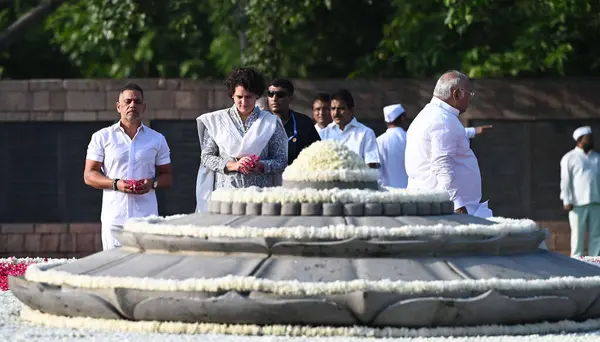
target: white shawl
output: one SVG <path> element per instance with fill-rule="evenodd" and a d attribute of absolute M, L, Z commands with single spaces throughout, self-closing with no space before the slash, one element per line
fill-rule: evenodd
<path fill-rule="evenodd" d="M 239 158 L 246 156 L 255 155 L 259 156 L 266 146 L 277 128 L 279 118 L 271 113 L 264 111 L 260 111 L 258 118 L 251 126 L 243 137 L 232 121 L 228 113 L 229 110 L 236 110 L 231 108 L 221 110 L 204 114 L 197 118 L 197 123 L 198 135 L 201 147 L 206 131 L 214 139 L 220 150 L 228 155 Z M 207 212 L 207 202 L 211 194 L 214 190 L 215 178 L 214 171 L 207 169 L 201 164 L 198 172 L 196 188 L 196 212 Z"/>

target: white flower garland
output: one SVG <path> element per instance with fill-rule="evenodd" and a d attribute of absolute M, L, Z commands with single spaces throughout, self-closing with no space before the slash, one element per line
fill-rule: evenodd
<path fill-rule="evenodd" d="M 565 320 L 553 323 L 547 322 L 517 325 L 489 325 L 462 327 L 406 328 L 375 328 L 356 326 L 347 327 L 317 326 L 267 325 L 200 323 L 166 322 L 154 321 L 134 321 L 85 317 L 67 317 L 43 313 L 25 306 L 21 312 L 21 318 L 26 321 L 54 328 L 79 328 L 108 330 L 126 332 L 140 332 L 182 334 L 216 334 L 239 335 L 268 336 L 321 337 L 343 336 L 348 337 L 376 337 L 381 338 L 404 337 L 478 336 L 524 335 L 543 334 L 559 334 L 588 331 L 600 329 L 600 319 L 590 319 L 583 322 L 578 322 Z"/>
<path fill-rule="evenodd" d="M 378 170 L 370 169 L 360 156 L 341 143 L 335 141 L 323 140 L 314 143 L 302 150 L 298 156 L 292 164 L 286 168 L 282 175 L 283 180 L 288 181 L 341 181 L 345 182 L 360 181 L 378 181 Z"/>
<path fill-rule="evenodd" d="M 382 188 L 380 191 L 363 189 L 313 189 L 309 188 L 301 189 L 296 189 L 277 187 L 257 188 L 259 187 L 250 187 L 246 188 L 221 188 L 212 192 L 210 200 L 226 202 L 257 203 L 377 203 L 436 203 L 449 201 L 449 196 L 447 192 L 443 191 L 428 191 L 413 189 Z"/>
<path fill-rule="evenodd" d="M 454 226 L 439 224 L 429 226 L 423 225 L 410 225 L 395 227 L 360 226 L 346 225 L 340 225 L 320 227 L 311 226 L 279 227 L 260 228 L 244 226 L 240 227 L 233 227 L 222 225 L 209 226 L 191 225 L 177 225 L 168 223 L 169 218 L 163 219 L 159 217 L 129 219 L 124 226 L 124 230 L 130 232 L 174 236 L 185 236 L 199 238 L 256 238 L 307 239 L 341 239 L 358 238 L 362 239 L 375 238 L 402 238 L 424 236 L 493 236 L 534 232 L 539 229 L 535 221 L 527 219 L 513 219 L 497 217 L 489 219 L 497 223 L 489 225 L 479 224 L 458 225 Z"/>
<path fill-rule="evenodd" d="M 345 294 L 358 291 L 365 292 L 378 292 L 408 294 L 420 294 L 456 292 L 482 292 L 490 290 L 505 291 L 543 291 L 561 289 L 589 288 L 600 287 L 600 276 L 580 277 L 569 276 L 565 277 L 555 277 L 544 279 L 501 279 L 497 278 L 425 281 L 417 280 L 413 281 L 371 280 L 357 279 L 349 281 L 317 282 L 302 282 L 295 280 L 273 280 L 258 278 L 250 276 L 234 276 L 230 275 L 217 278 L 190 278 L 182 280 L 155 278 L 104 276 L 83 275 L 49 269 L 36 265 L 32 265 L 27 268 L 25 278 L 30 281 L 59 286 L 68 286 L 92 289 L 102 289 L 123 288 L 153 291 L 181 291 L 185 292 L 194 291 L 206 292 L 235 291 L 242 292 L 257 291 L 279 295 L 306 295 L 310 296 L 323 295 Z"/>

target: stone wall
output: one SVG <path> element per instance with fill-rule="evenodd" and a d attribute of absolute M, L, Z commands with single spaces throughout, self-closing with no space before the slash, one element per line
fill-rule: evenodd
<path fill-rule="evenodd" d="M 0 225 L 0 255 L 7 256 L 28 257 L 26 256 L 55 257 L 82 257 L 96 252 L 102 250 L 102 244 L 100 234 L 100 223 L 73 223 L 69 224 L 61 223 L 49 223 L 27 224 L 4 224 Z"/>
<path fill-rule="evenodd" d="M 471 109 L 464 115 L 463 120 L 479 119 L 510 120 L 540 120 L 589 119 L 595 118 L 600 99 L 595 94 L 595 88 L 600 82 L 594 79 L 522 80 L 478 80 L 475 84 L 476 95 Z M 126 83 L 121 80 L 74 80 L 34 80 L 0 81 L 0 121 L 102 121 L 115 119 L 115 105 L 119 89 Z M 295 97 L 294 104 L 298 110 L 309 113 L 311 98 L 318 92 L 330 92 L 342 87 L 349 89 L 355 97 L 357 116 L 361 119 L 381 119 L 381 109 L 384 105 L 401 102 L 413 117 L 430 99 L 435 80 L 423 80 L 397 79 L 393 80 L 321 80 L 317 81 L 295 80 Z M 221 81 L 197 81 L 182 79 L 132 79 L 144 89 L 148 106 L 147 119 L 175 120 L 180 119 L 193 119 L 201 113 L 229 106 L 231 102 Z"/>
<path fill-rule="evenodd" d="M 125 82 L 121 80 L 24 80 L 20 81 L 0 81 L 0 151 L 5 164 L 0 170 L 0 207 L 0 226 L 0 255 L 85 255 L 99 249 L 99 213 L 100 193 L 86 187 L 81 180 L 85 147 L 92 131 L 118 119 L 115 108 L 118 92 Z M 468 112 L 460 116 L 465 125 L 494 124 L 493 130 L 473 140 L 472 145 L 478 156 L 482 172 L 484 199 L 491 199 L 490 205 L 497 216 L 531 217 L 554 231 L 547 244 L 567 254 L 569 230 L 558 196 L 559 162 L 561 156 L 574 146 L 570 136 L 575 127 L 588 123 L 600 131 L 600 121 L 596 118 L 600 99 L 595 93 L 600 80 L 590 79 L 532 80 L 480 80 L 475 83 L 476 95 Z M 193 207 L 193 189 L 198 160 L 194 120 L 200 114 L 229 106 L 231 102 L 221 81 L 198 81 L 178 79 L 143 79 L 134 81 L 143 87 L 147 104 L 146 123 L 164 133 L 171 147 L 175 173 L 175 187 L 159 193 L 160 214 L 173 214 L 191 211 Z M 294 81 L 296 91 L 293 106 L 296 110 L 309 114 L 311 98 L 318 92 L 330 92 L 342 87 L 349 89 L 355 97 L 357 117 L 380 134 L 384 129 L 381 107 L 393 103 L 402 103 L 412 118 L 430 99 L 435 80 L 391 80 L 342 80 Z M 56 205 L 56 217 L 42 216 L 42 208 Z M 40 173 L 35 164 L 42 159 L 49 159 Z M 77 213 L 69 213 L 77 206 Z M 42 190 L 46 187 L 59 190 Z"/>

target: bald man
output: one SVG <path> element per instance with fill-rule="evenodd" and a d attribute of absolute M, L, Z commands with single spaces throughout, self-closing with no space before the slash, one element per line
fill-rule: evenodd
<path fill-rule="evenodd" d="M 408 188 L 427 190 L 441 189 L 447 191 L 454 204 L 455 213 L 468 214 L 485 218 L 493 216 L 487 205 L 487 202 L 481 204 L 481 177 L 477 159 L 470 147 L 469 142 L 465 137 L 465 129 L 458 117 L 468 109 L 471 99 L 474 95 L 469 78 L 464 74 L 457 71 L 448 71 L 440 77 L 435 87 L 432 99 L 417 116 L 408 129 L 405 157 L 405 165 L 408 178 Z"/>

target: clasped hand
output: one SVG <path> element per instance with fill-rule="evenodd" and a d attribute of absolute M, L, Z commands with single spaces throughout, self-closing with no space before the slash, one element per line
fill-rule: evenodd
<path fill-rule="evenodd" d="M 139 195 L 148 193 L 152 188 L 154 181 L 153 179 L 142 179 L 141 186 L 139 185 L 134 187 L 134 184 L 128 183 L 124 180 L 119 180 L 117 183 L 117 187 L 119 191 L 126 193 Z"/>
<path fill-rule="evenodd" d="M 253 173 L 260 172 L 264 169 L 264 165 L 260 161 L 256 162 L 253 162 L 252 158 L 247 156 L 246 157 L 242 157 L 239 161 L 236 162 L 236 171 L 237 171 L 244 174 L 249 174 Z"/>

